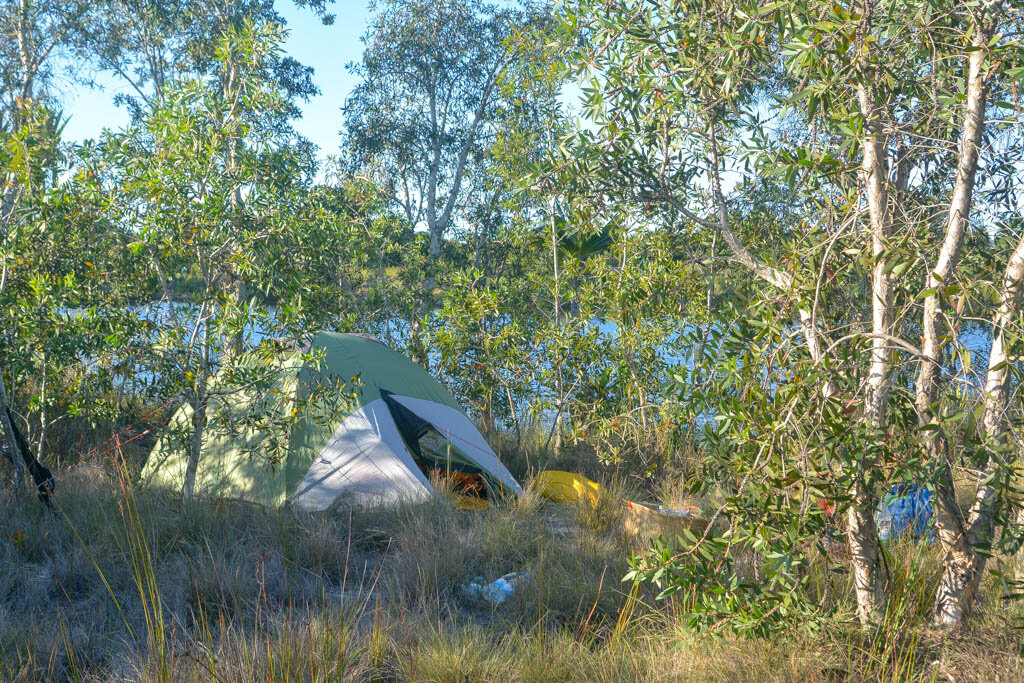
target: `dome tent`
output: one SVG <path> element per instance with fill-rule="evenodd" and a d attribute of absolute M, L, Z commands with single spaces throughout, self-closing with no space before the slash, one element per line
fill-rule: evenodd
<path fill-rule="evenodd" d="M 209 405 L 210 413 L 243 414 L 269 393 L 289 400 L 265 401 L 270 411 L 291 410 L 329 377 L 345 383 L 356 377 L 353 401 L 327 419 L 304 415 L 287 430 L 278 463 L 251 454 L 260 450 L 266 437 L 256 428 L 227 428 L 231 420 L 212 420 L 204 432 L 194 490 L 209 495 L 232 497 L 274 506 L 287 502 L 308 510 L 326 509 L 341 497 L 360 504 L 425 499 L 432 490 L 425 471 L 432 467 L 480 476 L 491 491 L 521 493 L 521 488 L 448 391 L 420 366 L 378 341 L 363 335 L 319 332 L 311 342 L 311 350 L 322 357 L 317 367 L 310 367 L 297 350 L 277 355 L 280 371 L 273 387 L 214 395 Z M 144 482 L 181 487 L 188 461 L 187 440 L 167 436 L 156 444 L 141 473 Z M 192 416 L 192 407 L 186 404 L 172 417 L 171 426 L 187 430 Z"/>

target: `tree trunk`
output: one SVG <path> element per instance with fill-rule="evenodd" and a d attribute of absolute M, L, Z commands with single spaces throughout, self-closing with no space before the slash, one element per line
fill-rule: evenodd
<path fill-rule="evenodd" d="M 930 426 L 922 434 L 929 461 L 938 468 L 935 484 L 935 523 L 936 536 L 946 554 L 943 573 L 936 595 L 936 621 L 943 626 L 957 625 L 965 612 L 959 604 L 965 581 L 971 572 L 973 549 L 968 547 L 962 512 L 957 504 L 951 467 L 948 440 L 939 425 L 938 409 L 944 359 L 943 340 L 946 332 L 939 288 L 949 284 L 959 260 L 971 210 L 980 147 L 985 125 L 985 82 L 982 70 L 991 31 L 975 25 L 972 51 L 969 55 L 965 103 L 955 183 L 949 207 L 943 244 L 934 268 L 928 274 L 927 287 L 932 293 L 925 298 L 922 320 L 923 343 L 921 364 L 916 386 L 915 402 L 921 426 Z"/>
<path fill-rule="evenodd" d="M 1024 580 L 1024 546 L 1019 546 L 1013 556 L 1013 574 L 1015 579 L 1019 581 Z M 1013 522 L 1019 528 L 1024 527 L 1024 507 L 1018 507 L 1013 515 Z"/>
<path fill-rule="evenodd" d="M 42 461 L 44 454 L 45 440 L 46 440 L 48 428 L 47 415 L 47 358 L 45 352 L 42 356 L 42 371 L 40 397 L 40 413 L 39 420 L 40 428 L 36 459 Z"/>
<path fill-rule="evenodd" d="M 421 323 L 419 319 L 414 317 L 409 323 L 409 346 L 410 356 L 413 361 L 429 372 L 429 360 L 426 352 Z"/>
<path fill-rule="evenodd" d="M 182 490 L 183 499 L 188 503 L 193 499 L 196 477 L 201 454 L 201 447 L 207 421 L 207 405 L 208 401 L 207 386 L 209 374 L 210 351 L 208 322 L 204 319 L 205 307 L 200 313 L 199 324 L 203 325 L 202 347 L 200 357 L 200 367 L 194 390 L 192 424 L 191 447 Z"/>
<path fill-rule="evenodd" d="M 431 260 L 436 261 L 440 259 L 441 252 L 443 228 L 437 222 L 429 224 L 429 238 L 428 255 Z M 433 289 L 432 285 L 429 289 Z"/>
<path fill-rule="evenodd" d="M 195 483 L 201 452 L 201 447 L 205 429 L 207 408 L 205 397 L 198 397 L 193 404 L 192 431 L 189 458 L 186 470 L 182 493 L 184 501 L 191 502 L 194 496 Z"/>
<path fill-rule="evenodd" d="M 426 214 L 429 237 L 428 257 L 431 262 L 440 259 L 442 234 L 445 226 L 441 225 L 437 217 L 438 184 L 438 177 L 440 168 L 442 147 L 441 142 L 442 132 L 438 123 L 436 82 L 432 82 L 428 90 L 431 139 L 431 160 L 428 174 L 426 198 Z M 433 276 L 430 275 L 431 284 L 427 289 L 433 289 Z"/>
<path fill-rule="evenodd" d="M 948 558 L 936 599 L 936 622 L 943 627 L 952 628 L 959 626 L 970 611 L 971 603 L 981 579 L 989 552 L 1001 501 L 999 479 L 1013 475 L 1008 465 L 1013 459 L 1007 451 L 1008 447 L 1006 414 L 1009 408 L 1009 342 L 1006 337 L 1020 314 L 1020 300 L 1024 282 L 1024 236 L 1022 236 L 1008 262 L 1004 275 L 997 310 L 993 317 L 993 340 L 986 380 L 983 431 L 989 459 L 979 476 L 979 483 L 966 526 L 967 549 L 961 557 Z"/>
<path fill-rule="evenodd" d="M 858 618 L 863 626 L 877 626 L 884 619 L 887 603 L 887 571 L 881 555 L 874 515 L 876 500 L 865 481 L 863 471 L 859 471 L 853 492 L 853 499 L 848 510 L 848 539 Z"/>
<path fill-rule="evenodd" d="M 555 214 L 554 199 L 549 201 L 551 230 L 553 266 L 553 317 L 555 334 L 559 334 L 561 330 L 561 321 L 560 276 L 557 228 Z M 562 416 L 565 400 L 560 352 L 556 343 L 552 361 L 554 366 L 557 407 L 552 428 L 553 441 L 552 446 L 556 456 L 561 453 L 562 427 Z M 547 441 L 552 442 L 551 435 Z"/>
<path fill-rule="evenodd" d="M 244 238 L 242 234 L 242 222 L 243 201 L 241 187 L 241 178 L 237 178 L 240 141 L 236 133 L 225 142 L 225 171 L 235 184 L 230 196 L 235 232 L 234 239 L 240 241 Z M 229 61 L 225 66 L 221 78 L 221 94 L 224 99 L 230 101 L 237 96 L 238 78 L 234 61 Z M 225 281 L 230 284 L 234 279 L 234 287 L 231 295 L 236 306 L 240 309 L 248 306 L 249 298 L 249 291 L 243 274 L 231 271 Z M 244 350 L 245 329 L 229 334 L 224 341 L 224 353 L 226 361 L 238 357 Z M 229 115 L 233 131 L 240 126 L 233 107 Z"/>
<path fill-rule="evenodd" d="M 31 43 L 31 35 L 32 31 L 29 25 L 29 0 L 19 0 L 19 16 L 16 31 L 19 57 L 22 68 L 22 81 L 20 91 L 20 97 L 24 106 L 31 98 L 33 93 L 33 86 L 36 69 L 31 54 L 33 50 Z"/>
<path fill-rule="evenodd" d="M 870 217 L 874 265 L 872 280 L 872 344 L 865 399 L 865 419 L 878 438 L 884 438 L 891 379 L 892 352 L 888 338 L 891 334 L 893 322 L 893 286 L 891 276 L 886 268 L 885 256 L 892 234 L 887 183 L 886 137 L 883 132 L 877 103 L 868 85 L 859 84 L 858 98 L 865 131 L 861 172 Z M 849 514 L 849 541 L 859 620 L 865 625 L 877 625 L 885 614 L 887 603 L 886 586 L 888 582 L 886 567 L 882 560 L 874 517 L 876 498 L 868 481 L 868 474 L 876 465 L 870 452 L 858 456 L 852 502 Z"/>
<path fill-rule="evenodd" d="M 511 390 L 507 383 L 504 383 L 504 387 L 510 415 L 513 422 L 516 439 L 516 445 L 517 449 L 522 449 L 522 431 L 517 409 L 512 394 Z"/>
<path fill-rule="evenodd" d="M 241 355 L 244 349 L 244 343 L 245 333 L 243 329 L 230 334 L 224 341 L 224 346 L 225 360 L 236 358 Z M 236 277 L 234 290 L 232 294 L 236 305 L 240 308 L 247 307 L 249 297 L 247 285 L 243 277 L 239 275 Z M 248 320 L 248 315 L 244 317 Z"/>

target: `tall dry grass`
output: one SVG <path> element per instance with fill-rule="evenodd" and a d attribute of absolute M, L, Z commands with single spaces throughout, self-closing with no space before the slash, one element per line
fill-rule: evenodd
<path fill-rule="evenodd" d="M 317 514 L 206 499 L 185 507 L 174 493 L 134 487 L 96 468 L 63 472 L 56 513 L 46 513 L 31 499 L 0 499 L 0 680 L 164 680 L 168 681 L 337 680 L 594 680 L 1024 680 L 1024 665 L 1014 624 L 1021 612 L 991 599 L 968 633 L 947 639 L 928 630 L 929 599 L 939 570 L 934 550 L 906 543 L 889 548 L 899 596 L 882 631 L 865 635 L 853 623 L 848 596 L 836 588 L 834 619 L 817 633 L 794 632 L 763 641 L 700 637 L 684 628 L 685 604 L 653 602 L 649 593 L 621 583 L 632 543 L 618 531 L 623 498 L 639 495 L 634 483 L 610 482 L 596 508 L 552 505 L 532 491 L 487 511 L 457 512 L 441 494 L 423 504 L 373 509 L 339 509 Z M 509 602 L 495 607 L 466 596 L 460 586 L 479 574 L 491 580 L 514 570 L 531 575 Z"/>

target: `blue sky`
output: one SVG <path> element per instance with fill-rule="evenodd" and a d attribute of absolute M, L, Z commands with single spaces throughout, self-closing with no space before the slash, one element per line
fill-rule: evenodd
<path fill-rule="evenodd" d="M 325 26 L 311 11 L 298 9 L 290 2 L 278 2 L 278 10 L 286 19 L 290 34 L 284 49 L 300 62 L 315 69 L 314 80 L 321 91 L 320 95 L 301 105 L 303 117 L 294 123 L 297 130 L 321 148 L 321 156 L 336 153 L 340 142 L 341 115 L 339 110 L 345 98 L 357 81 L 345 68 L 346 63 L 360 60 L 363 48 L 360 38 L 365 32 L 369 21 L 368 0 L 336 0 L 332 11 L 336 16 L 333 26 Z M 64 115 L 69 118 L 64 134 L 67 141 L 78 141 L 97 137 L 104 128 L 120 128 L 129 122 L 127 112 L 113 104 L 114 95 L 129 90 L 115 78 L 102 74 L 96 74 L 103 89 L 67 85 L 62 94 Z"/>

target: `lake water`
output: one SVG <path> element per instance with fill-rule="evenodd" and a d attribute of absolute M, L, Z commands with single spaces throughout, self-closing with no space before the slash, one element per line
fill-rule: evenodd
<path fill-rule="evenodd" d="M 947 359 L 948 372 L 959 382 L 979 390 L 983 383 L 992 340 L 987 330 L 977 324 L 959 331 L 958 338 L 960 353 L 970 362 L 964 363 L 959 358 Z M 131 310 L 141 319 L 148 321 L 155 330 L 165 329 L 176 315 L 179 324 L 189 332 L 194 325 L 200 309 L 196 305 L 175 304 L 173 316 L 171 307 L 163 301 L 136 307 Z M 284 336 L 277 309 L 267 308 L 262 319 L 246 327 L 247 343 L 255 345 L 267 339 Z M 671 335 L 659 355 L 667 367 L 667 373 L 692 368 L 692 360 L 687 350 L 679 348 L 680 337 L 688 331 L 686 327 L 677 334 Z M 381 329 L 367 330 L 386 340 L 402 340 L 408 336 L 409 325 L 405 320 L 395 319 L 381 325 Z M 142 390 L 153 385 L 157 378 L 149 368 L 137 367 L 134 376 L 123 378 L 124 390 Z M 616 323 L 605 320 L 594 319 L 588 323 L 597 329 L 597 334 L 607 343 L 614 344 L 618 333 Z M 436 368 L 440 360 L 438 354 L 428 354 L 431 365 Z M 553 412 L 547 410 L 549 419 L 553 418 Z M 915 362 L 901 356 L 905 362 Z M 544 390 L 538 385 L 538 395 Z M 533 343 L 527 339 L 523 343 Z"/>

